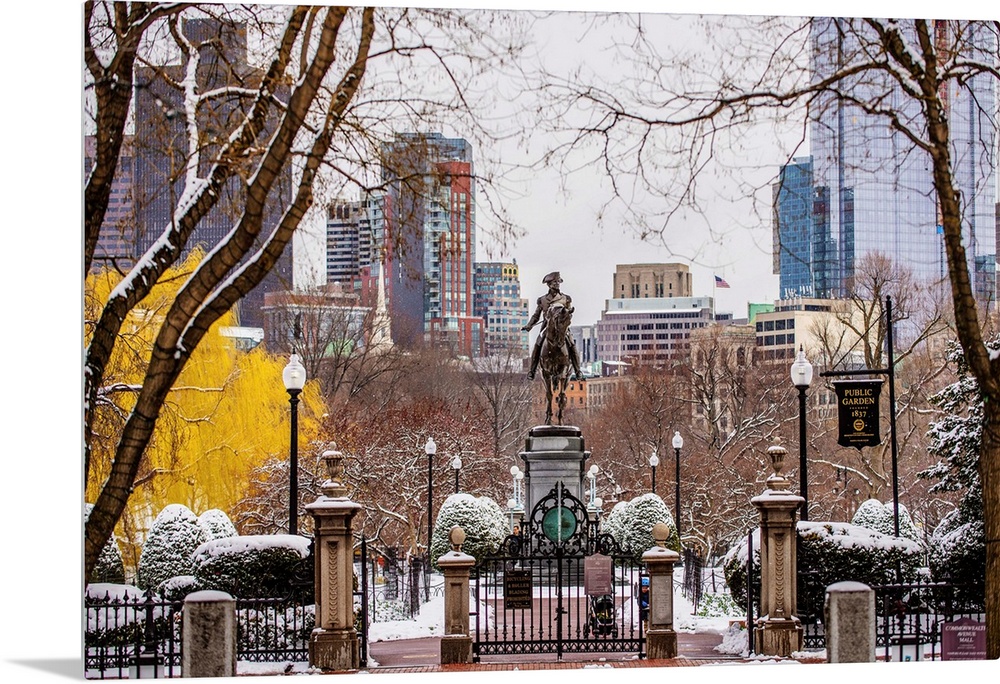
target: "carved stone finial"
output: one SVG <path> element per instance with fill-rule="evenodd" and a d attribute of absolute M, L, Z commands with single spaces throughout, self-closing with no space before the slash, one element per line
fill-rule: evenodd
<path fill-rule="evenodd" d="M 342 498 L 346 497 L 347 489 L 342 480 L 344 471 L 343 460 L 343 454 L 335 450 L 327 450 L 322 455 L 322 459 L 326 466 L 328 474 L 328 478 L 321 486 L 324 495 L 330 498 Z"/>
<path fill-rule="evenodd" d="M 452 546 L 452 550 L 460 553 L 462 545 L 466 539 L 466 534 L 462 528 L 456 525 L 452 527 L 449 533 L 449 540 Z"/>
<path fill-rule="evenodd" d="M 771 468 L 775 472 L 767 478 L 766 483 L 768 488 L 774 490 L 786 490 L 790 489 L 791 485 L 789 481 L 782 473 L 784 465 L 784 461 L 787 451 L 780 443 L 780 438 L 774 440 L 774 443 L 766 450 L 771 463 Z"/>
<path fill-rule="evenodd" d="M 669 537 L 669 528 L 664 522 L 657 522 L 652 529 L 652 534 L 654 541 L 659 548 L 666 548 L 666 543 Z"/>

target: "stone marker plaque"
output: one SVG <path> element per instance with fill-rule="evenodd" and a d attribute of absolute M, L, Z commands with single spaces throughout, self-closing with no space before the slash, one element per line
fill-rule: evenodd
<path fill-rule="evenodd" d="M 975 621 L 970 618 L 962 618 L 952 622 L 944 623 L 942 629 L 941 660 L 986 660 L 986 626 L 984 622 Z"/>
<path fill-rule="evenodd" d="M 584 559 L 584 579 L 585 593 L 590 596 L 612 594 L 612 557 L 601 554 L 593 554 Z"/>
<path fill-rule="evenodd" d="M 513 569 L 505 571 L 504 578 L 504 608 L 509 610 L 520 609 L 530 609 L 532 605 L 533 592 L 531 570 L 524 570 Z"/>

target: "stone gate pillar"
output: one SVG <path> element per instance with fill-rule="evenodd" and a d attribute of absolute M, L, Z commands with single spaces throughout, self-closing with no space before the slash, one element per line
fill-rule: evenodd
<path fill-rule="evenodd" d="M 327 451 L 322 456 L 330 476 L 322 485 L 323 494 L 313 503 L 306 506 L 306 510 L 314 518 L 315 590 L 316 621 L 309 645 L 309 666 L 327 670 L 354 670 L 359 668 L 359 639 L 354 624 L 353 591 L 353 549 L 352 518 L 362 507 L 348 499 L 342 480 L 343 469 L 342 454 L 336 451 Z"/>
<path fill-rule="evenodd" d="M 444 624 L 445 632 L 440 645 L 441 665 L 472 663 L 472 638 L 470 632 L 470 570 L 475 564 L 475 557 L 461 552 L 461 546 L 466 538 L 465 532 L 458 525 L 450 530 L 449 539 L 452 545 L 452 550 L 439 557 L 437 562 L 444 576 Z"/>
<path fill-rule="evenodd" d="M 663 523 L 658 523 L 653 527 L 652 534 L 656 545 L 643 553 L 642 560 L 647 566 L 650 581 L 649 594 L 649 615 L 647 632 L 647 656 L 651 659 L 675 658 L 677 654 L 677 636 L 674 626 L 673 597 L 673 568 L 680 558 L 678 553 L 665 547 L 669 534 L 669 527 Z"/>
<path fill-rule="evenodd" d="M 797 614 L 797 540 L 796 527 L 797 511 L 805 499 L 790 492 L 791 482 L 781 474 L 786 450 L 776 443 L 767 449 L 774 473 L 767 479 L 765 492 L 750 501 L 760 512 L 761 541 L 760 546 L 761 567 L 760 616 L 753 628 L 755 652 L 767 655 L 788 656 L 802 648 L 803 630 Z"/>

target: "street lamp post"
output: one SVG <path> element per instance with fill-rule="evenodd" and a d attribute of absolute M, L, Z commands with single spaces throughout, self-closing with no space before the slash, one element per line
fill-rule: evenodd
<path fill-rule="evenodd" d="M 593 509 L 595 505 L 596 493 L 596 478 L 600 471 L 599 467 L 595 464 L 592 464 L 587 472 L 590 486 L 588 508 Z"/>
<path fill-rule="evenodd" d="M 306 372 L 300 361 L 300 357 L 293 352 L 282 374 L 283 382 L 290 399 L 291 412 L 290 445 L 289 494 L 289 534 L 297 535 L 298 475 L 298 435 L 297 406 L 299 402 L 299 396 L 306 380 Z"/>
<path fill-rule="evenodd" d="M 427 522 L 427 548 L 424 585 L 425 591 L 425 601 L 429 601 L 429 576 L 431 568 L 431 545 L 433 526 L 433 508 L 432 504 L 433 496 L 433 458 L 436 453 L 436 445 L 432 437 L 429 437 L 424 448 L 428 461 L 428 479 Z"/>
<path fill-rule="evenodd" d="M 680 455 L 684 441 L 679 431 L 675 431 L 672 441 L 672 445 L 675 453 L 675 523 L 678 535 L 678 541 L 681 537 L 680 519 Z"/>
<path fill-rule="evenodd" d="M 808 520 L 808 489 L 806 439 L 806 390 L 810 386 L 813 375 L 813 368 L 810 362 L 805 357 L 803 346 L 801 344 L 798 355 L 790 370 L 792 383 L 798 389 L 799 397 L 799 454 L 800 458 L 799 471 L 799 478 L 800 482 L 799 495 L 803 498 L 801 520 Z"/>
<path fill-rule="evenodd" d="M 460 456 L 456 455 L 454 459 L 452 460 L 451 465 L 454 471 L 455 481 L 455 494 L 459 493 L 459 473 L 461 469 L 463 464 Z"/>
<path fill-rule="evenodd" d="M 655 494 L 656 492 L 656 469 L 659 464 L 659 459 L 655 447 L 653 452 L 649 458 L 649 464 L 651 468 L 651 492 Z"/>

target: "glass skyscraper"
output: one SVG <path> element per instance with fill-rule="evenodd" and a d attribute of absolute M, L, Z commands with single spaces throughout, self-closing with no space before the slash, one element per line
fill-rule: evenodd
<path fill-rule="evenodd" d="M 891 128 L 889 117 L 865 112 L 860 104 L 893 112 L 905 125 L 922 128 L 920 104 L 880 71 L 869 70 L 856 77 L 849 87 L 824 93 L 809 106 L 810 158 L 784 166 L 774 192 L 775 267 L 782 296 L 834 297 L 842 295 L 861 258 L 876 251 L 911 270 L 918 282 L 935 283 L 947 277 L 947 267 L 930 157 L 902 133 Z M 963 239 L 977 296 L 986 301 L 996 300 L 996 140 L 991 116 L 995 116 L 997 97 L 991 76 L 970 78 L 962 88 L 951 82 L 945 94 L 956 184 L 961 194 Z M 872 59 L 859 55 L 870 30 L 858 20 L 817 18 L 811 23 L 812 75 L 815 82 L 845 66 Z M 964 42 L 985 55 L 996 54 L 995 34 L 963 21 L 971 32 Z M 953 21 L 934 22 L 938 50 L 944 55 L 952 43 Z M 808 185 L 811 189 L 811 209 L 805 195 Z"/>

